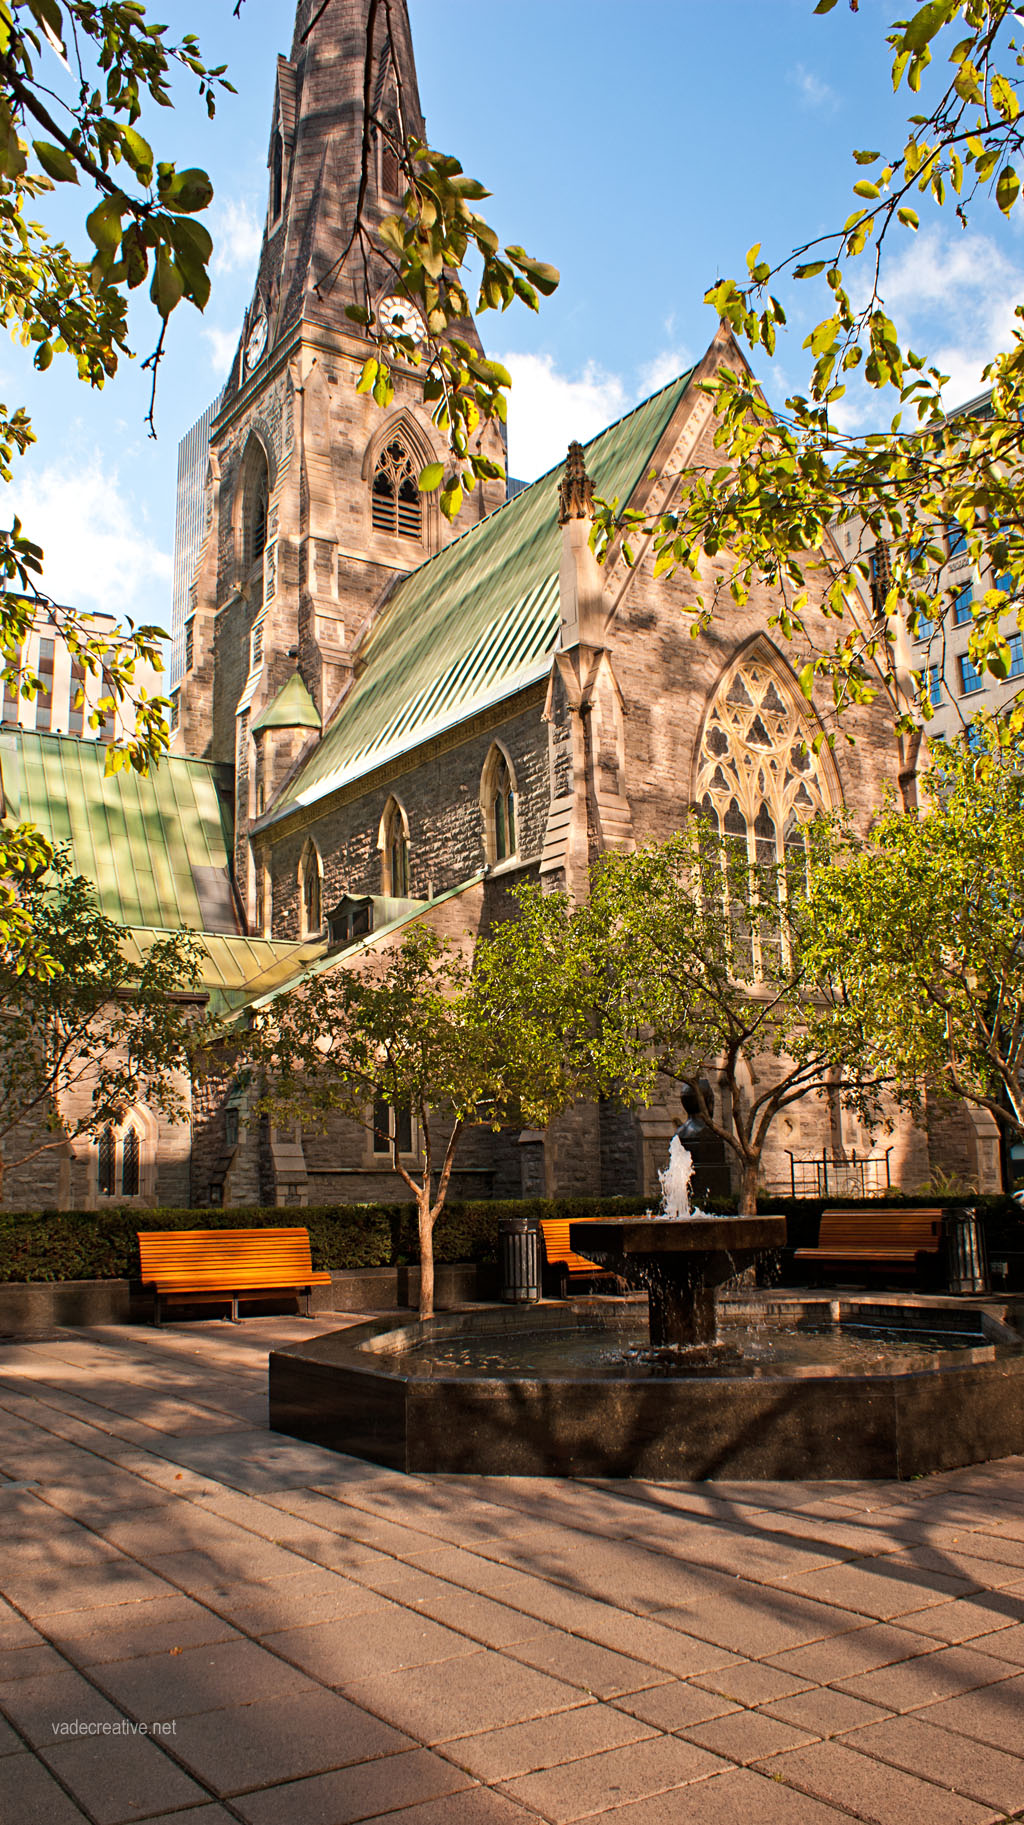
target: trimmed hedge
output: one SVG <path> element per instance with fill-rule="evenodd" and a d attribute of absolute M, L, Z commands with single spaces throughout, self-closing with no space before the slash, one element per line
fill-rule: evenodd
<path fill-rule="evenodd" d="M 418 1259 L 415 1207 L 411 1203 L 289 1207 L 244 1207 L 229 1209 L 134 1209 L 115 1206 L 88 1212 L 53 1211 L 0 1214 L 0 1282 L 19 1282 L 139 1278 L 138 1229 L 164 1229 L 272 1227 L 294 1223 L 308 1228 L 315 1267 L 335 1271 L 414 1264 Z M 452 1200 L 435 1229 L 434 1252 L 438 1263 L 497 1261 L 498 1218 L 512 1215 L 560 1218 L 635 1215 L 645 1201 L 636 1197 L 608 1199 Z M 822 1209 L 827 1205 L 878 1210 L 880 1200 L 797 1199 L 766 1196 L 760 1208 L 786 1215 L 788 1247 L 815 1246 Z M 1024 1210 L 1006 1195 L 965 1199 L 983 1218 L 991 1254 L 1024 1252 Z M 883 1203 L 894 1208 L 922 1207 L 942 1202 L 934 1198 L 892 1195 Z M 711 1198 L 711 1209 L 724 1214 L 735 1213 L 735 1203 Z"/>
<path fill-rule="evenodd" d="M 410 1203 L 291 1207 L 256 1207 L 142 1210 L 114 1206 L 92 1211 L 52 1211 L 0 1214 L 0 1283 L 94 1279 L 139 1279 L 137 1232 L 141 1229 L 198 1229 L 303 1226 L 309 1230 L 314 1267 L 335 1271 L 414 1264 L 418 1259 L 415 1206 Z M 604 1200 L 570 1199 L 450 1202 L 435 1228 L 434 1257 L 438 1263 L 496 1261 L 499 1216 L 530 1215 L 558 1218 L 636 1213 L 636 1197 Z"/>

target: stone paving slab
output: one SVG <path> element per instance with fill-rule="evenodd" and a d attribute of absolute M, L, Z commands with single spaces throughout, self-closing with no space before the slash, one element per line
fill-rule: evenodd
<path fill-rule="evenodd" d="M 389 1819 L 404 1825 L 576 1825 L 832 1825 L 852 1819 L 886 1825 L 1001 1825 L 1024 1809 L 1024 1459 L 911 1483 L 651 1484 L 509 1478 L 404 1477 L 264 1430 L 267 1350 L 339 1326 L 334 1317 L 65 1332 L 0 1348 L 0 1819 L 13 1825 L 123 1825 L 140 1818 L 152 1825 L 348 1825 Z"/>

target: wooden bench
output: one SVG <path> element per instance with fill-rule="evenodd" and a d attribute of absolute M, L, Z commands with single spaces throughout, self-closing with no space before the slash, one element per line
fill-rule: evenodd
<path fill-rule="evenodd" d="M 817 1246 L 794 1250 L 794 1260 L 820 1267 L 854 1266 L 884 1268 L 892 1272 L 913 1274 L 919 1265 L 921 1256 L 936 1256 L 942 1244 L 943 1212 L 940 1208 L 875 1211 L 833 1208 L 823 1211 Z"/>
<path fill-rule="evenodd" d="M 565 1297 L 573 1280 L 612 1281 L 617 1288 L 622 1286 L 621 1276 L 572 1250 L 569 1237 L 570 1220 L 541 1219 L 539 1225 L 542 1237 L 546 1264 L 559 1278 L 560 1296 Z"/>
<path fill-rule="evenodd" d="M 308 1231 L 304 1228 L 259 1228 L 138 1232 L 142 1282 L 155 1290 L 154 1324 L 161 1324 L 162 1302 L 170 1299 L 190 1303 L 230 1303 L 232 1321 L 237 1322 L 239 1298 L 259 1298 L 275 1293 L 293 1292 L 305 1294 L 307 1315 L 311 1288 L 331 1283 L 330 1273 L 313 1271 Z"/>

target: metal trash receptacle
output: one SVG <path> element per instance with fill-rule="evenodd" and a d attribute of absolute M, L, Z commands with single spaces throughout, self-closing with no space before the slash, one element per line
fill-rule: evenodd
<path fill-rule="evenodd" d="M 983 1294 L 989 1291 L 989 1277 L 987 1253 L 984 1231 L 975 1209 L 967 1207 L 956 1207 L 946 1211 L 944 1217 L 947 1263 L 947 1289 L 954 1294 Z"/>
<path fill-rule="evenodd" d="M 505 1217 L 499 1219 L 499 1239 L 502 1277 L 501 1298 L 505 1303 L 537 1303 L 540 1298 L 540 1237 L 536 1218 L 524 1217 Z"/>

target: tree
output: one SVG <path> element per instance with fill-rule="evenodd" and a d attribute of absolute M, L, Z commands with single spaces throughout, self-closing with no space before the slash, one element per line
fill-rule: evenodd
<path fill-rule="evenodd" d="M 903 344 L 884 304 L 884 258 L 897 238 L 918 232 L 920 202 L 951 208 L 963 228 L 986 200 L 1007 218 L 1019 207 L 1024 124 L 1020 109 L 1024 9 L 1014 0 L 927 0 L 888 31 L 893 89 L 924 97 L 909 118 L 906 142 L 888 153 L 857 149 L 852 211 L 844 222 L 774 261 L 752 246 L 745 278 L 719 280 L 705 296 L 742 341 L 772 358 L 787 315 L 776 294 L 781 280 L 820 281 L 828 288 L 827 311 L 803 342 L 812 363 L 807 391 L 788 398 L 781 414 L 771 411 L 750 371 L 724 371 L 711 387 L 718 415 L 718 464 L 684 472 L 671 510 L 652 519 L 620 514 L 616 502 L 600 504 L 599 536 L 603 544 L 641 529 L 653 535 L 656 573 L 681 565 L 695 577 L 694 634 L 706 625 L 723 600 L 744 601 L 754 579 L 762 575 L 779 590 L 780 606 L 772 621 L 787 638 L 806 631 L 803 615 L 813 588 L 838 626 L 835 641 L 806 665 L 800 683 L 809 697 L 816 673 L 831 679 L 836 708 L 877 693 L 881 672 L 902 729 L 933 712 L 926 698 L 913 707 L 902 694 L 893 652 L 897 617 L 904 614 L 912 631 L 951 619 L 957 587 L 939 577 L 951 528 L 988 582 L 974 602 L 970 647 L 975 664 L 1004 679 L 1011 670 L 1006 611 L 1024 627 L 1024 305 L 1008 343 L 984 371 L 992 389 L 991 415 L 946 423 L 939 370 Z M 876 392 L 896 395 L 889 430 L 864 436 L 845 433 L 834 410 L 855 375 Z M 886 575 L 869 614 L 856 592 L 856 575 L 868 573 L 864 552 L 842 558 L 828 528 L 846 517 L 863 521 L 866 542 L 887 547 Z M 848 280 L 846 263 L 866 256 L 871 273 Z M 818 0 L 817 15 L 832 12 L 839 0 Z M 1013 714 L 1024 723 L 1024 701 Z"/>
<path fill-rule="evenodd" d="M 691 1092 L 701 1122 L 733 1153 L 739 1170 L 739 1210 L 755 1212 L 761 1162 L 773 1124 L 786 1107 L 807 1096 L 839 1094 L 876 1120 L 883 1083 L 870 1045 L 828 972 L 815 971 L 807 955 L 807 853 L 802 840 L 793 843 L 785 865 L 750 858 L 745 841 L 724 839 L 705 820 L 694 818 L 683 832 L 662 844 L 603 857 L 592 872 L 590 899 L 566 912 L 568 966 L 551 950 L 551 970 L 534 967 L 535 993 L 542 1002 L 558 994 L 557 977 L 566 967 L 573 982 L 566 1009 L 590 999 L 592 1069 L 603 1093 L 648 1103 L 665 1077 Z M 551 918 L 544 896 L 529 888 L 519 894 L 521 918 L 531 929 Z M 577 1045 L 578 1022 L 563 1015 L 558 1029 Z"/>
<path fill-rule="evenodd" d="M 1024 1138 L 1024 750 L 997 723 L 988 724 L 988 746 L 974 752 L 964 743 L 942 747 L 926 781 L 929 797 L 923 810 L 900 811 L 889 805 L 864 839 L 848 833 L 834 866 L 815 870 L 809 902 L 815 930 L 811 945 L 815 968 L 832 976 L 907 1101 L 918 1101 L 923 1086 L 987 1109 L 1005 1130 Z"/>
<path fill-rule="evenodd" d="M 538 1018 L 534 1004 L 520 1005 L 514 988 L 522 973 L 503 980 L 499 957 L 508 954 L 508 936 L 497 954 L 482 940 L 473 964 L 446 941 L 426 928 L 415 928 L 400 945 L 355 967 L 342 964 L 311 976 L 259 1016 L 250 1040 L 250 1056 L 264 1077 L 260 1108 L 285 1123 L 325 1127 L 335 1115 L 345 1116 L 389 1147 L 389 1165 L 415 1198 L 420 1259 L 420 1317 L 432 1316 L 434 1291 L 433 1232 L 446 1201 L 458 1147 L 468 1127 L 483 1123 L 495 1129 L 510 1121 L 544 1124 L 579 1093 L 579 1076 L 557 1042 L 554 1027 Z"/>
<path fill-rule="evenodd" d="M 201 1031 L 199 986 L 203 948 L 196 938 L 184 932 L 156 941 L 141 958 L 132 956 L 128 932 L 99 909 L 94 888 L 58 853 L 52 869 L 22 887 L 18 910 L 25 913 L 32 939 L 46 951 L 51 967 L 43 976 L 27 969 L 19 931 L 0 945 L 0 1200 L 5 1171 L 31 1162 L 81 1136 L 98 1136 L 107 1126 L 118 1126 L 133 1106 L 143 1103 L 174 1121 L 188 1119 L 187 1078 Z"/>

